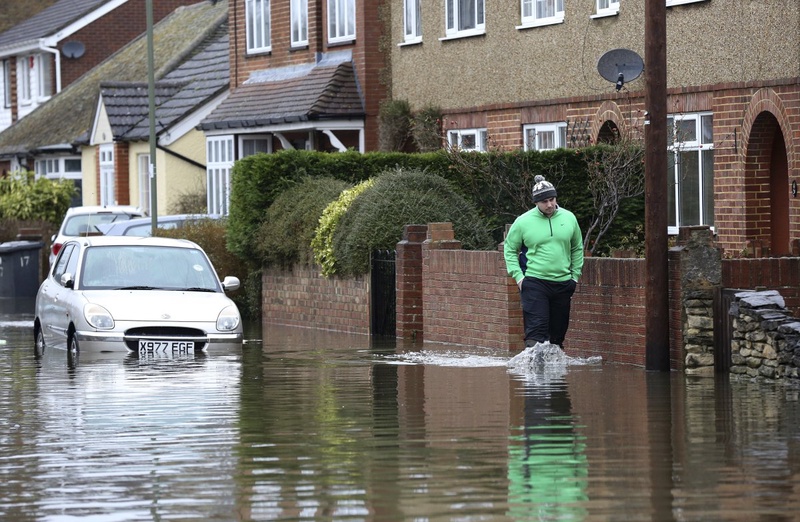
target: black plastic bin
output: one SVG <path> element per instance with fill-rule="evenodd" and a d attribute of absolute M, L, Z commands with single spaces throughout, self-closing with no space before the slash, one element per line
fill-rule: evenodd
<path fill-rule="evenodd" d="M 40 251 L 44 244 L 40 241 L 14 241 L 10 242 L 0 243 L 0 313 L 30 314 L 34 312 L 35 299 L 40 283 Z"/>

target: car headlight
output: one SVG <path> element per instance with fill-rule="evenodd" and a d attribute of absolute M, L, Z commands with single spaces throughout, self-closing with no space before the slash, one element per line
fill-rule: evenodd
<path fill-rule="evenodd" d="M 86 320 L 92 327 L 103 330 L 113 329 L 115 324 L 112 316 L 105 308 L 99 305 L 90 303 L 84 306 L 84 316 Z"/>
<path fill-rule="evenodd" d="M 238 310 L 235 306 L 231 305 L 223 309 L 218 316 L 216 324 L 217 330 L 222 331 L 232 331 L 236 329 L 240 322 L 240 316 Z"/>

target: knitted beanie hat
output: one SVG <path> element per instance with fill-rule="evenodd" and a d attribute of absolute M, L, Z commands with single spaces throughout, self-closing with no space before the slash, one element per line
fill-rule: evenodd
<path fill-rule="evenodd" d="M 535 203 L 551 198 L 556 197 L 557 193 L 552 183 L 545 180 L 544 176 L 540 175 L 536 175 L 534 179 L 535 184 L 532 191 L 533 201 Z"/>

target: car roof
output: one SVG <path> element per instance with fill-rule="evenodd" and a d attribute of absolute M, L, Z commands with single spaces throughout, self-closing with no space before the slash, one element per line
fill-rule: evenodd
<path fill-rule="evenodd" d="M 111 223 L 97 225 L 98 230 L 105 234 L 112 232 L 126 231 L 131 228 L 152 223 L 152 217 L 141 217 L 123 221 L 118 221 Z M 174 214 L 170 215 L 161 215 L 157 216 L 157 223 L 160 224 L 174 222 L 179 222 L 191 220 L 214 219 L 220 219 L 222 215 L 216 214 Z"/>
<path fill-rule="evenodd" d="M 143 214 L 142 209 L 138 207 L 125 205 L 108 205 L 104 206 L 100 205 L 95 205 L 91 206 L 81 206 L 68 208 L 66 215 L 68 216 L 73 215 L 108 213 Z"/>
<path fill-rule="evenodd" d="M 70 242 L 78 242 L 87 247 L 100 246 L 164 246 L 200 249 L 199 245 L 191 241 L 184 239 L 180 239 L 160 237 L 120 236 L 107 236 L 101 235 L 91 236 L 70 238 Z"/>

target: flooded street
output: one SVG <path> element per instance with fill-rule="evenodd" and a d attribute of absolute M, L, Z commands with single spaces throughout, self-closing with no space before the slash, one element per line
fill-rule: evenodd
<path fill-rule="evenodd" d="M 254 520 L 440 521 L 617 520 L 796 520 L 800 507 L 800 391 L 795 386 L 646 372 L 640 368 L 597 363 L 524 371 L 507 366 L 512 355 L 457 346 L 404 344 L 400 341 L 269 325 L 249 329 L 242 349 L 165 359 L 83 354 L 76 368 L 68 368 L 64 351 L 50 350 L 40 362 L 34 359 L 31 320 L 0 315 L 0 519 L 17 521 Z"/>

